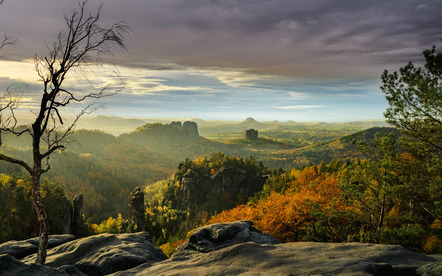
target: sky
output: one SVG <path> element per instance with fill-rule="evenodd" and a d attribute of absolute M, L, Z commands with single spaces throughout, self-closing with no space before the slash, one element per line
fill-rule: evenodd
<path fill-rule="evenodd" d="M 94 114 L 130 117 L 197 118 L 216 120 L 242 120 L 250 116 L 258 120 L 301 121 L 347 121 L 383 119 L 383 112 L 389 106 L 380 88 L 382 70 L 396 71 L 410 61 L 422 65 L 422 51 L 440 43 L 442 36 L 442 1 L 438 0 L 377 0 L 363 1 L 347 0 L 174 0 L 90 0 L 85 7 L 93 14 L 103 2 L 100 24 L 106 26 L 123 20 L 133 31 L 125 37 L 128 52 L 115 48 L 112 56 L 105 60 L 101 67 L 85 68 L 72 74 L 66 84 L 71 90 L 81 94 L 106 85 L 119 91 L 116 95 L 102 99 L 103 106 Z M 14 91 L 21 94 L 23 107 L 34 109 L 43 89 L 35 71 L 34 58 L 47 56 L 47 47 L 66 27 L 62 14 L 71 14 L 78 2 L 70 0 L 6 0 L 0 7 L 0 34 L 10 34 L 18 38 L 16 46 L 0 49 L 0 89 Z M 75 106 L 63 112 L 76 112 Z"/>

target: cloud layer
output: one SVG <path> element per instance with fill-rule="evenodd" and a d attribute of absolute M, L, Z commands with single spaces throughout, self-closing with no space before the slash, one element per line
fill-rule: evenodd
<path fill-rule="evenodd" d="M 125 0 L 106 0 L 104 4 L 102 17 L 104 25 L 122 20 L 133 28 L 133 32 L 127 39 L 129 53 L 116 52 L 112 61 L 117 63 L 127 83 L 127 88 L 118 99 L 129 106 L 139 104 L 141 97 L 147 101 L 146 109 L 165 114 L 171 107 L 178 113 L 209 116 L 216 114 L 239 113 L 236 109 L 243 108 L 246 117 L 266 109 L 272 118 L 283 118 L 303 115 L 321 119 L 315 115 L 320 109 L 325 119 L 343 120 L 358 109 L 364 116 L 380 118 L 386 105 L 379 90 L 379 77 L 384 69 L 396 70 L 410 60 L 421 62 L 423 50 L 438 42 L 442 35 L 442 1 L 434 0 L 423 1 L 399 0 L 382 1 L 302 0 L 223 0 Z M 74 1 L 63 0 L 57 1 L 6 0 L 0 8 L 0 33 L 11 33 L 20 39 L 16 49 L 9 48 L 3 54 L 11 60 L 22 60 L 32 58 L 34 53 L 42 54 L 46 53 L 45 44 L 53 40 L 59 30 L 64 29 L 62 13 L 69 14 L 76 5 Z M 30 76 L 17 77 L 18 67 L 9 72 L 0 72 L 0 77 L 29 82 Z M 101 1 L 91 0 L 88 4 L 92 11 L 97 8 Z M 139 106 L 133 109 L 142 112 L 143 108 Z M 149 116 L 153 113 L 143 112 L 142 116 Z"/>

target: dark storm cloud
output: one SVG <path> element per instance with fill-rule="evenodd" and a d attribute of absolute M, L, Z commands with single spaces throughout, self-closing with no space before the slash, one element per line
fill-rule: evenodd
<path fill-rule="evenodd" d="M 421 50 L 437 42 L 442 35 L 442 1 L 437 1 L 149 1 L 143 12 L 144 16 L 136 17 L 135 25 L 144 26 L 143 32 L 136 31 L 135 39 L 138 45 L 145 45 L 137 54 L 149 58 L 149 54 L 158 58 L 192 66 L 214 66 L 240 68 L 246 68 L 259 73 L 294 75 L 311 75 L 317 73 L 323 76 L 334 76 L 345 73 L 360 75 L 377 72 L 379 66 L 388 66 L 392 63 L 403 63 L 411 59 L 419 59 Z"/>
<path fill-rule="evenodd" d="M 251 0 L 211 0 L 150 0 L 106 0 L 104 4 L 102 16 L 104 24 L 122 20 L 133 28 L 134 32 L 127 38 L 130 54 L 118 53 L 118 60 L 123 64 L 157 70 L 166 70 L 189 67 L 203 67 L 238 68 L 261 74 L 325 78 L 360 77 L 370 78 L 377 77 L 384 68 L 396 68 L 398 64 L 404 64 L 409 60 L 420 60 L 422 50 L 436 44 L 442 35 L 442 1 L 421 1 L 401 0 L 383 1 L 267 0 L 263 1 Z M 21 40 L 16 54 L 21 57 L 32 57 L 33 52 L 44 52 L 45 42 L 50 42 L 63 26 L 62 14 L 70 12 L 75 5 L 75 1 L 25 0 L 8 0 L 0 9 L 0 31 L 14 34 Z M 98 5 L 99 1 L 90 1 L 91 8 Z"/>

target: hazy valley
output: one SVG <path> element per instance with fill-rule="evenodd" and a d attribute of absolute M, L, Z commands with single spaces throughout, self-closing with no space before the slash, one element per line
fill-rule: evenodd
<path fill-rule="evenodd" d="M 201 156 L 209 156 L 213 153 L 222 152 L 228 155 L 246 158 L 253 156 L 258 162 L 262 161 L 265 166 L 272 169 L 282 168 L 286 169 L 299 168 L 311 164 L 317 164 L 339 158 L 354 159 L 360 156 L 348 136 L 362 131 L 360 139 L 373 136 L 377 129 L 365 130 L 368 126 L 384 125 L 384 122 L 320 123 L 270 122 L 260 123 L 251 118 L 239 123 L 235 122 L 203 122 L 204 127 L 197 126 L 195 133 L 190 134 L 170 125 L 171 121 L 160 123 L 148 123 L 129 132 L 116 136 L 105 132 L 111 128 L 122 129 L 145 122 L 140 120 L 100 116 L 84 120 L 89 127 L 101 127 L 101 130 L 79 129 L 72 134 L 65 150 L 53 156 L 53 169 L 46 175 L 49 179 L 65 187 L 69 197 L 73 197 L 77 193 L 83 193 L 85 197 L 94 199 L 85 203 L 85 213 L 87 217 L 94 216 L 98 222 L 111 216 L 116 216 L 118 212 L 126 215 L 127 198 L 130 192 L 137 186 L 143 187 L 171 176 L 180 162 L 187 158 L 194 159 Z M 19 138 L 4 134 L 2 150 L 27 160 L 31 159 L 30 142 L 24 136 Z M 24 173 L 19 167 L 2 162 L 1 173 Z M 253 128 L 259 130 L 259 139 L 247 141 L 244 137 L 245 130 Z M 209 133 L 206 139 L 201 133 Z M 81 123 L 78 128 L 85 126 Z M 219 133 L 214 132 L 219 128 Z"/>

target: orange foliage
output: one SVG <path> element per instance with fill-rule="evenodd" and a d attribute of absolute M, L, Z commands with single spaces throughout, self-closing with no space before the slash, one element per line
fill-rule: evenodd
<path fill-rule="evenodd" d="M 311 166 L 301 171 L 293 170 L 289 173 L 296 180 L 292 180 L 287 191 L 283 194 L 274 192 L 269 196 L 253 204 L 241 205 L 233 209 L 225 211 L 211 218 L 208 223 L 213 223 L 240 220 L 250 220 L 254 222 L 254 226 L 264 232 L 275 236 L 282 241 L 296 241 L 301 240 L 304 235 L 307 226 L 316 220 L 313 211 L 319 211 L 326 215 L 331 212 L 341 211 L 347 207 L 338 199 L 341 191 L 338 187 L 339 176 L 319 171 L 317 167 Z"/>

